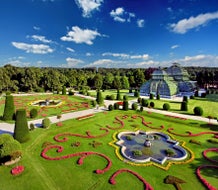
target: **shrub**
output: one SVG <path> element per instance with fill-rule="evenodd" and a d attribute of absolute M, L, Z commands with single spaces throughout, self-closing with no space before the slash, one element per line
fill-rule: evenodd
<path fill-rule="evenodd" d="M 142 98 L 140 97 L 138 97 L 137 101 L 140 105 L 141 104 Z"/>
<path fill-rule="evenodd" d="M 114 95 L 110 95 L 110 100 L 115 100 L 115 96 Z"/>
<path fill-rule="evenodd" d="M 207 141 L 213 144 L 218 144 L 218 140 L 216 139 L 208 139 Z"/>
<path fill-rule="evenodd" d="M 148 107 L 149 103 L 147 99 L 142 98 L 142 103 L 141 101 L 142 106 L 147 107 Z"/>
<path fill-rule="evenodd" d="M 140 109 L 141 112 L 143 112 L 143 106 L 141 106 Z"/>
<path fill-rule="evenodd" d="M 97 96 L 96 101 L 98 104 L 102 104 L 104 100 L 102 96 L 102 94 L 100 90 L 97 91 Z"/>
<path fill-rule="evenodd" d="M 69 96 L 70 94 L 70 96 L 75 94 L 71 89 L 68 94 Z"/>
<path fill-rule="evenodd" d="M 194 111 L 194 115 L 201 116 L 203 115 L 203 109 L 202 108 L 197 106 L 198 107 L 195 107 L 193 111 Z"/>
<path fill-rule="evenodd" d="M 181 104 L 181 111 L 188 111 L 188 103 L 185 101 L 184 100 Z"/>
<path fill-rule="evenodd" d="M 15 115 L 15 113 L 14 100 L 12 95 L 6 95 L 5 105 L 4 109 L 3 118 L 4 121 L 11 120 L 13 120 Z"/>
<path fill-rule="evenodd" d="M 132 152 L 134 156 L 142 156 L 142 151 L 138 150 L 133 150 Z"/>
<path fill-rule="evenodd" d="M 129 89 L 129 93 L 132 93 L 132 89 Z"/>
<path fill-rule="evenodd" d="M 206 97 L 206 93 L 202 93 L 201 96 L 201 98 L 205 98 Z"/>
<path fill-rule="evenodd" d="M 94 108 L 97 104 L 96 100 L 92 100 L 91 103 L 91 104 Z"/>
<path fill-rule="evenodd" d="M 30 118 L 36 118 L 38 114 L 38 110 L 36 108 L 32 108 L 30 111 Z"/>
<path fill-rule="evenodd" d="M 108 110 L 111 111 L 114 109 L 112 104 L 111 103 L 108 107 Z"/>
<path fill-rule="evenodd" d="M 117 110 L 119 109 L 119 104 L 118 103 L 114 103 L 114 109 Z"/>
<path fill-rule="evenodd" d="M 126 140 L 131 141 L 132 139 L 133 138 L 129 135 L 127 135 L 126 138 Z"/>
<path fill-rule="evenodd" d="M 168 110 L 170 109 L 170 105 L 168 103 L 164 103 L 163 106 L 163 110 L 169 111 Z"/>
<path fill-rule="evenodd" d="M 160 94 L 157 94 L 156 99 L 159 100 L 160 100 Z"/>
<path fill-rule="evenodd" d="M 128 101 L 124 100 L 126 101 L 123 101 L 123 110 L 128 111 L 129 109 L 128 105 L 129 105 Z"/>
<path fill-rule="evenodd" d="M 62 91 L 62 95 L 66 95 L 66 86 L 63 86 Z"/>
<path fill-rule="evenodd" d="M 50 122 L 49 118 L 44 118 L 42 121 L 42 127 L 44 128 L 48 128 L 50 126 Z"/>
<path fill-rule="evenodd" d="M 151 108 L 154 108 L 155 104 L 154 102 L 150 102 L 150 104 L 149 104 Z"/>
<path fill-rule="evenodd" d="M 166 149 L 165 152 L 167 156 L 174 156 L 175 154 L 175 152 L 174 151 L 170 149 Z"/>
<path fill-rule="evenodd" d="M 137 103 L 133 103 L 132 106 L 132 110 L 137 110 L 138 106 Z"/>
<path fill-rule="evenodd" d="M 137 91 L 134 92 L 134 97 L 139 97 L 139 92 Z"/>
<path fill-rule="evenodd" d="M 36 128 L 35 127 L 33 123 L 30 123 L 30 131 L 32 131 Z"/>
<path fill-rule="evenodd" d="M 151 93 L 150 95 L 150 99 L 154 99 L 154 94 Z"/>
<path fill-rule="evenodd" d="M 110 100 L 110 95 L 106 95 L 105 99 L 108 100 Z"/>
<path fill-rule="evenodd" d="M 183 101 L 188 102 L 188 97 L 187 96 L 183 96 Z"/>
<path fill-rule="evenodd" d="M 29 131 L 26 115 L 26 110 L 24 109 L 18 109 L 16 112 L 16 117 L 14 133 L 14 138 L 20 142 L 21 143 L 28 141 L 30 137 L 29 136 Z"/>
<path fill-rule="evenodd" d="M 121 100 L 121 96 L 118 90 L 116 97 L 116 100 Z"/>
<path fill-rule="evenodd" d="M 193 139 L 191 139 L 190 138 L 189 143 L 198 144 L 196 145 L 201 145 L 201 142 Z"/>
<path fill-rule="evenodd" d="M 124 95 L 123 98 L 124 101 L 128 101 L 128 96 L 126 95 Z"/>
<path fill-rule="evenodd" d="M 22 152 L 21 151 L 21 144 L 10 135 L 8 134 L 1 134 L 0 137 L 0 146 L 1 144 L 0 150 L 0 154 L 1 162 L 4 161 L 2 162 L 6 161 L 17 158 L 17 157 L 21 156 Z"/>

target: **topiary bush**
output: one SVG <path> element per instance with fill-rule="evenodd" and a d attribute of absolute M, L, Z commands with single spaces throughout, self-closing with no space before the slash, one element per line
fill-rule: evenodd
<path fill-rule="evenodd" d="M 111 111 L 114 109 L 112 104 L 111 103 L 108 107 L 108 110 Z"/>
<path fill-rule="evenodd" d="M 5 105 L 4 109 L 3 118 L 4 121 L 11 120 L 13 120 L 15 116 L 15 113 L 14 100 L 12 95 L 6 95 Z"/>
<path fill-rule="evenodd" d="M 47 128 L 49 127 L 51 122 L 50 122 L 49 118 L 44 118 L 42 121 L 42 127 L 46 129 Z"/>
<path fill-rule="evenodd" d="M 119 104 L 118 103 L 114 103 L 114 109 L 117 110 L 119 109 Z"/>
<path fill-rule="evenodd" d="M 183 101 L 188 102 L 188 97 L 187 96 L 183 96 Z"/>
<path fill-rule="evenodd" d="M 194 113 L 194 115 L 201 116 L 203 115 L 203 109 L 201 107 L 197 106 L 198 107 L 195 107 L 193 111 Z"/>
<path fill-rule="evenodd" d="M 143 108 L 144 109 L 142 105 L 140 108 L 140 112 L 143 112 Z"/>
<path fill-rule="evenodd" d="M 133 103 L 132 106 L 132 110 L 137 110 L 138 108 L 138 107 L 137 103 Z"/>
<path fill-rule="evenodd" d="M 140 95 L 138 91 L 135 91 L 134 93 L 134 97 L 139 97 L 139 95 Z"/>
<path fill-rule="evenodd" d="M 181 104 L 181 111 L 188 111 L 188 103 L 185 101 L 184 100 Z"/>
<path fill-rule="evenodd" d="M 92 100 L 91 103 L 91 104 L 94 108 L 97 104 L 96 100 Z"/>
<path fill-rule="evenodd" d="M 159 100 L 160 100 L 160 94 L 157 94 L 156 99 Z"/>
<path fill-rule="evenodd" d="M 147 99 L 142 98 L 141 106 L 142 105 L 144 107 L 148 107 L 149 103 Z"/>
<path fill-rule="evenodd" d="M 38 110 L 36 108 L 32 108 L 30 111 L 30 118 L 36 118 L 38 114 Z"/>
<path fill-rule="evenodd" d="M 149 104 L 151 108 L 154 108 L 155 104 L 154 102 L 150 102 L 150 104 Z"/>
<path fill-rule="evenodd" d="M 141 104 L 142 98 L 140 97 L 138 97 L 137 101 L 140 105 Z"/>
<path fill-rule="evenodd" d="M 170 105 L 168 103 L 164 103 L 163 106 L 163 110 L 169 111 L 168 110 L 170 109 Z"/>
<path fill-rule="evenodd" d="M 126 95 L 124 95 L 123 98 L 124 101 L 128 101 L 128 96 Z"/>
<path fill-rule="evenodd" d="M 63 86 L 62 91 L 62 95 L 66 95 L 66 86 Z"/>
<path fill-rule="evenodd" d="M 128 101 L 124 100 L 126 101 L 123 101 L 123 110 L 128 111 L 129 109 L 128 105 L 129 105 Z"/>
<path fill-rule="evenodd" d="M 151 93 L 150 95 L 150 99 L 154 99 L 154 94 Z"/>
<path fill-rule="evenodd" d="M 68 94 L 69 95 L 71 96 L 75 94 L 75 91 L 74 93 L 71 89 Z"/>
<path fill-rule="evenodd" d="M 97 93 L 96 101 L 98 104 L 102 104 L 104 100 L 102 96 L 102 94 L 100 90 L 98 90 Z"/>
<path fill-rule="evenodd" d="M 18 109 L 16 112 L 16 118 L 14 131 L 14 135 L 13 135 L 15 139 L 21 143 L 28 141 L 30 137 L 29 134 L 29 130 L 27 120 L 26 114 L 26 110 L 24 109 Z"/>
<path fill-rule="evenodd" d="M 35 125 L 32 123 L 30 123 L 30 131 L 33 131 L 35 129 Z"/>
<path fill-rule="evenodd" d="M 121 96 L 119 91 L 117 91 L 116 100 L 121 100 Z"/>

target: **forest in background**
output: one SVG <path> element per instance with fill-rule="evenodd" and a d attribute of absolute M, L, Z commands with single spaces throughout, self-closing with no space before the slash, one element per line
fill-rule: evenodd
<path fill-rule="evenodd" d="M 5 65 L 4 67 L 0 67 L 0 93 L 8 91 L 13 92 L 34 92 L 61 91 L 63 86 L 76 90 L 103 89 L 139 89 L 142 84 L 151 78 L 151 75 L 156 68 L 112 68 L 56 68 L 50 67 L 46 68 L 30 67 L 17 67 L 10 65 Z M 192 81 L 197 81 L 199 88 L 212 88 L 218 89 L 218 68 L 200 67 L 185 67 Z"/>

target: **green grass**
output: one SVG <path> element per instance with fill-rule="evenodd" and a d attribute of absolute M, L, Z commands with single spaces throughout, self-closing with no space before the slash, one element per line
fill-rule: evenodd
<path fill-rule="evenodd" d="M 123 168 L 127 168 L 141 175 L 154 189 L 169 190 L 175 190 L 175 186 L 163 183 L 164 179 L 168 174 L 182 179 L 187 182 L 181 185 L 182 189 L 193 189 L 204 190 L 205 188 L 199 181 L 196 176 L 195 171 L 198 166 L 205 164 L 213 164 L 203 158 L 202 151 L 208 148 L 215 146 L 207 141 L 213 135 L 205 135 L 197 137 L 180 137 L 173 135 L 177 140 L 185 141 L 187 147 L 193 151 L 196 158 L 190 164 L 173 165 L 166 171 L 155 166 L 132 166 L 118 159 L 115 153 L 115 148 L 108 144 L 112 139 L 113 134 L 119 130 L 109 130 L 109 134 L 104 137 L 91 139 L 76 137 L 69 137 L 67 142 L 62 143 L 54 141 L 53 137 L 57 134 L 67 132 L 86 135 L 85 131 L 89 130 L 94 136 L 105 132 L 98 129 L 109 125 L 117 128 L 120 124 L 114 123 L 116 116 L 127 115 L 128 119 L 122 119 L 125 125 L 120 131 L 127 130 L 133 131 L 138 129 L 147 131 L 151 130 L 141 124 L 141 119 L 132 119 L 131 116 L 137 112 L 131 111 L 111 111 L 113 112 L 100 113 L 91 118 L 79 121 L 77 120 L 70 120 L 63 122 L 63 127 L 58 127 L 54 124 L 48 129 L 44 129 L 38 128 L 31 132 L 31 139 L 29 142 L 22 144 L 24 154 L 19 164 L 24 164 L 25 170 L 20 176 L 11 176 L 10 171 L 13 166 L 0 166 L 0 176 L 1 189 L 20 190 L 32 189 L 51 190 L 55 189 L 96 190 L 100 190 L 104 189 L 111 190 L 117 189 L 121 190 L 144 189 L 143 184 L 134 176 L 128 173 L 123 173 L 117 176 L 116 180 L 118 184 L 114 185 L 109 184 L 108 180 L 113 173 L 119 169 Z M 191 131 L 194 133 L 198 133 L 202 131 L 218 131 L 218 126 L 208 125 L 204 123 L 195 121 L 187 120 L 171 119 L 159 114 L 143 112 L 142 115 L 146 121 L 152 122 L 152 126 L 158 127 L 164 125 L 163 132 L 167 133 L 166 130 L 170 127 L 174 127 L 177 133 L 185 134 L 186 131 Z M 47 141 L 54 144 L 64 146 L 64 151 L 60 155 L 68 155 L 76 152 L 89 151 L 94 151 L 104 154 L 110 158 L 112 162 L 112 168 L 103 174 L 95 174 L 93 171 L 97 169 L 101 169 L 105 167 L 107 163 L 103 158 L 93 155 L 84 159 L 84 165 L 77 165 L 78 157 L 73 157 L 68 159 L 56 161 L 50 161 L 43 158 L 40 155 L 43 149 L 42 144 Z M 206 170 L 201 173 L 213 186 L 218 187 L 217 170 L 206 171 Z M 95 148 L 89 144 L 94 140 L 103 144 Z M 201 146 L 189 143 L 190 138 L 201 142 Z M 78 147 L 72 147 L 71 144 L 78 141 L 82 144 Z M 59 156 L 56 152 L 51 150 L 48 155 Z M 208 153 L 209 156 L 215 157 L 216 155 Z"/>
<path fill-rule="evenodd" d="M 194 107 L 198 106 L 202 107 L 203 111 L 203 117 L 209 117 L 207 116 L 217 117 L 218 119 L 218 111 L 217 113 L 218 107 L 218 96 L 217 94 L 213 94 L 209 95 L 205 98 L 201 98 L 189 99 L 188 102 L 188 112 L 180 111 L 181 106 L 181 102 L 177 101 L 167 100 L 155 100 L 157 99 L 149 100 L 150 103 L 151 101 L 155 103 L 155 109 L 159 109 L 162 110 L 163 108 L 163 104 L 165 103 L 169 103 L 170 105 L 170 110 L 168 111 L 174 112 L 186 114 L 192 115 L 194 114 L 193 109 L 194 111 Z"/>

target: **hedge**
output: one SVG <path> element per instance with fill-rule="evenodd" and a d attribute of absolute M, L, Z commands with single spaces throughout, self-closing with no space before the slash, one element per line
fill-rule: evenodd
<path fill-rule="evenodd" d="M 169 111 L 168 110 L 170 109 L 170 105 L 168 103 L 164 103 L 163 106 L 163 110 Z"/>
<path fill-rule="evenodd" d="M 30 118 L 36 118 L 38 114 L 38 112 L 36 108 L 32 108 L 30 111 Z"/>
<path fill-rule="evenodd" d="M 42 121 L 42 127 L 44 128 L 48 128 L 50 126 L 50 122 L 49 118 L 44 118 Z"/>
<path fill-rule="evenodd" d="M 202 108 L 197 106 L 198 107 L 195 107 L 193 111 L 194 111 L 194 115 L 201 116 L 203 115 L 203 109 Z"/>

